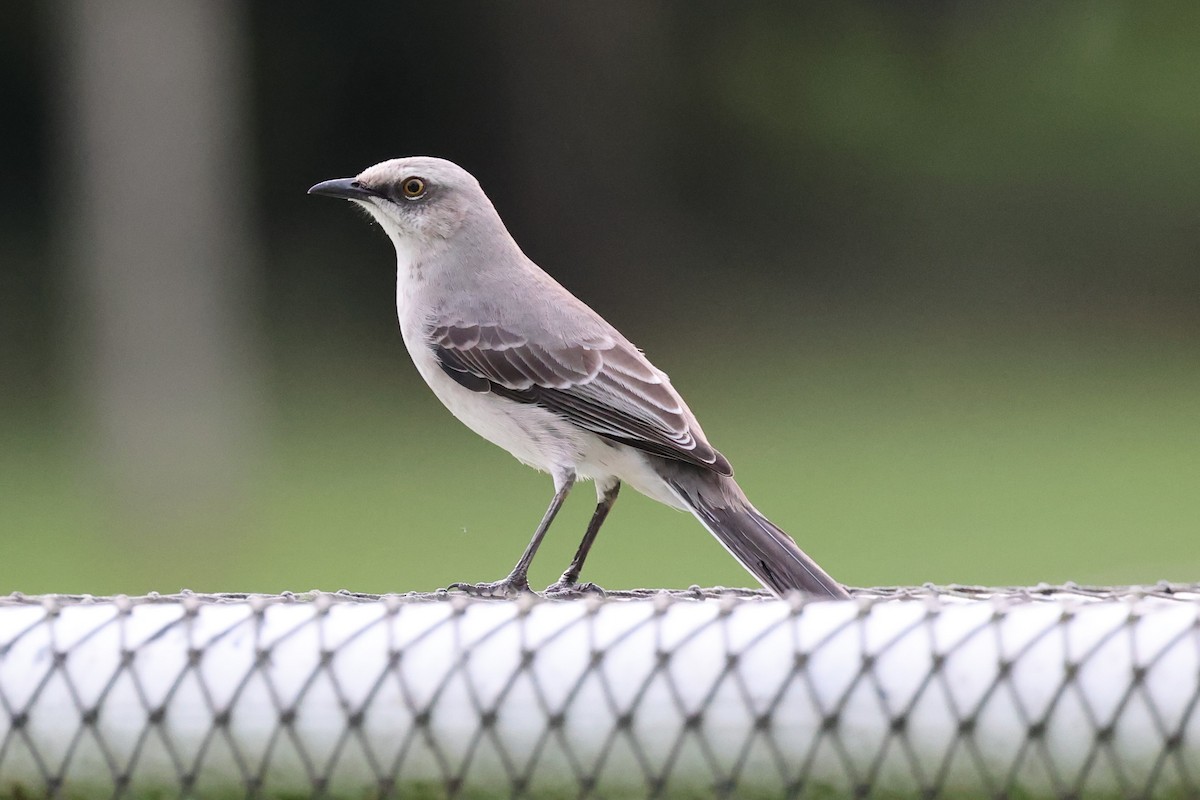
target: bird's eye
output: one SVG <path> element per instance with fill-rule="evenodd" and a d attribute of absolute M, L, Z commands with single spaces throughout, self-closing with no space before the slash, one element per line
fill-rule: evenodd
<path fill-rule="evenodd" d="M 404 197 L 408 199 L 417 199 L 424 195 L 427 189 L 426 183 L 423 179 L 414 176 L 405 179 L 402 183 L 401 187 Z"/>

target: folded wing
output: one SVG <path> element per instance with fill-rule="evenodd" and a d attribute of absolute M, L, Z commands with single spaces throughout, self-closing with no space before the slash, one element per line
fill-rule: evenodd
<path fill-rule="evenodd" d="M 434 352 L 444 372 L 470 391 L 495 394 L 517 402 L 536 404 L 597 435 L 663 457 L 690 463 L 723 475 L 733 474 L 727 459 L 707 443 L 665 374 L 655 368 L 641 353 L 627 343 L 605 335 L 566 345 L 535 342 L 499 325 L 436 324 L 431 331 Z"/>

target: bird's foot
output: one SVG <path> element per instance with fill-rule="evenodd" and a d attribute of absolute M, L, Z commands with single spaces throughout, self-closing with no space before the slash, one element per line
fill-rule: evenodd
<path fill-rule="evenodd" d="M 601 597 L 607 596 L 605 590 L 596 584 L 591 582 L 578 583 L 572 580 L 566 580 L 562 578 L 546 588 L 542 593 L 544 597 L 556 599 L 570 599 L 593 595 Z"/>
<path fill-rule="evenodd" d="M 514 599 L 531 591 L 526 577 L 510 575 L 506 578 L 499 581 L 475 584 L 458 582 L 449 584 L 447 589 L 460 591 L 469 596 L 479 598 Z"/>

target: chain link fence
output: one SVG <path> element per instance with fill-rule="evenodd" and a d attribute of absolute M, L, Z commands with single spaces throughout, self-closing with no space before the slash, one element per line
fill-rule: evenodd
<path fill-rule="evenodd" d="M 914 588 L 859 590 L 849 602 L 778 601 L 751 591 L 628 592 L 568 601 L 482 601 L 447 595 L 194 595 L 100 598 L 69 596 L 0 598 L 0 797 L 842 797 L 1200 797 L 1200 587 L 1162 584 L 1154 587 Z"/>

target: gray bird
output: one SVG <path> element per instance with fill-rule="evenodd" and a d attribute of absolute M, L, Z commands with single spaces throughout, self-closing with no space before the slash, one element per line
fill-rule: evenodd
<path fill-rule="evenodd" d="M 710 445 L 691 411 L 663 373 L 617 330 L 524 255 L 474 176 L 449 161 L 426 156 L 382 161 L 353 178 L 329 180 L 313 186 L 308 193 L 349 199 L 367 211 L 392 241 L 397 254 L 397 310 L 402 337 L 421 376 L 450 412 L 476 433 L 553 478 L 555 495 L 524 552 L 507 578 L 494 583 L 451 585 L 474 595 L 511 596 L 529 590 L 527 574 L 540 543 L 577 478 L 596 482 L 598 503 L 574 559 L 548 594 L 575 593 L 585 558 L 623 483 L 666 505 L 691 512 L 747 570 L 776 595 L 797 590 L 824 597 L 845 598 L 848 593 L 746 499 L 726 458 Z"/>

